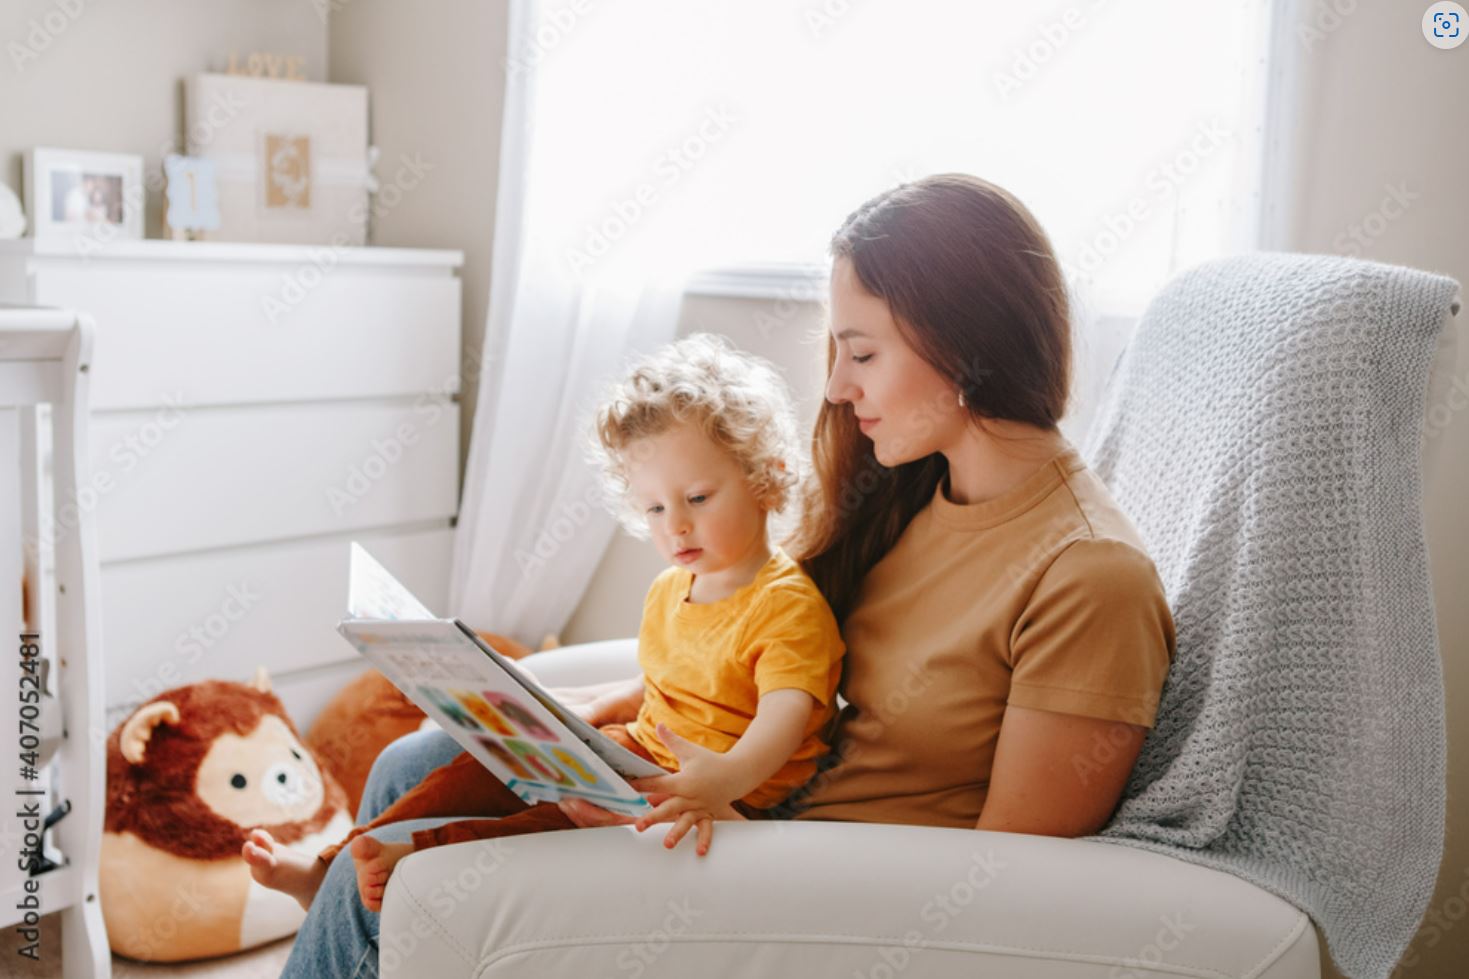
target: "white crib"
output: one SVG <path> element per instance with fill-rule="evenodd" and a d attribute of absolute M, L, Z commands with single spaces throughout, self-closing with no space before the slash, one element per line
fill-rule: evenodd
<path fill-rule="evenodd" d="M 0 581 L 0 609 L 7 631 L 0 655 L 0 858 L 0 928 L 34 927 L 39 917 L 60 910 L 62 963 L 65 979 L 97 979 L 111 975 L 111 959 L 98 897 L 98 858 L 105 803 L 105 731 L 97 585 L 97 553 L 93 521 L 98 487 L 90 485 L 87 442 L 88 382 L 94 328 L 88 317 L 63 310 L 0 307 Z M 57 865 L 33 876 L 19 867 L 22 852 L 32 848 L 38 829 L 45 838 L 44 857 Z M 29 807 L 43 818 L 66 803 L 71 808 L 47 833 L 24 814 Z M 36 703 L 26 702 L 42 685 L 30 677 L 45 676 L 45 692 Z M 17 947 L 27 946 L 30 936 L 22 931 Z M 37 955 L 54 954 L 49 945 L 37 948 Z"/>

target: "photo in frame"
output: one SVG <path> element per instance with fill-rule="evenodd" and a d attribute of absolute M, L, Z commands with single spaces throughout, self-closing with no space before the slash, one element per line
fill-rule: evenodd
<path fill-rule="evenodd" d="M 139 155 L 37 147 L 27 153 L 24 160 L 25 196 L 35 239 L 84 239 L 98 243 L 114 240 L 135 240 L 143 238 L 145 192 L 143 182 L 143 159 Z"/>

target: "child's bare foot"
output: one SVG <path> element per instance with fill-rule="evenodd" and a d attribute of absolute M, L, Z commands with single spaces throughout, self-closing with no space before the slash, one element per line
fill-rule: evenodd
<path fill-rule="evenodd" d="M 353 840 L 350 849 L 355 866 L 360 897 L 364 906 L 371 911 L 380 913 L 387 882 L 396 863 L 414 850 L 412 843 L 384 843 L 364 834 Z"/>
<path fill-rule="evenodd" d="M 262 885 L 289 894 L 308 910 L 326 874 L 327 865 L 311 856 L 276 842 L 267 830 L 253 829 L 242 847 L 242 856 L 249 866 L 254 879 Z"/>

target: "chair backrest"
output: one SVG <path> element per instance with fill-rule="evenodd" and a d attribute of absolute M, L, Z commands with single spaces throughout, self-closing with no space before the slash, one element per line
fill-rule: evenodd
<path fill-rule="evenodd" d="M 1175 278 L 1148 307 L 1117 369 L 1083 453 L 1137 528 L 1157 567 L 1173 611 L 1178 646 L 1151 730 L 1105 836 L 1134 839 L 1242 876 L 1309 912 L 1347 974 L 1386 974 L 1415 930 L 1432 894 L 1443 852 L 1446 757 L 1443 684 L 1424 527 L 1423 460 L 1426 435 L 1453 361 L 1441 362 L 1432 398 L 1429 367 L 1454 346 L 1439 340 L 1459 283 L 1433 273 L 1331 256 L 1254 254 L 1206 263 Z"/>
<path fill-rule="evenodd" d="M 1457 298 L 1430 324 L 1416 327 L 1431 332 L 1426 384 L 1415 391 L 1382 390 L 1381 359 L 1425 337 L 1381 335 L 1397 327 L 1390 311 L 1378 309 L 1355 321 L 1344 310 L 1364 301 L 1361 279 L 1345 279 L 1342 294 L 1332 295 L 1305 271 L 1320 262 L 1353 263 L 1325 256 L 1263 254 L 1220 260 L 1180 274 L 1148 307 L 1114 369 L 1082 452 L 1138 526 L 1164 576 L 1198 549 L 1194 528 L 1179 527 L 1174 518 L 1216 487 L 1194 464 L 1202 460 L 1222 471 L 1238 464 L 1238 456 L 1281 425 L 1298 423 L 1301 414 L 1290 406 L 1290 391 L 1351 390 L 1362 411 L 1377 411 L 1371 397 L 1417 398 L 1414 428 L 1400 430 L 1405 462 L 1421 445 L 1424 476 L 1432 472 L 1444 440 L 1438 437 L 1454 411 L 1458 352 Z M 1198 433 L 1217 434 L 1229 443 L 1220 450 L 1199 451 Z M 1251 321 L 1252 310 L 1268 309 L 1271 322 L 1268 334 Z M 1253 293 L 1245 309 L 1231 288 L 1247 280 Z M 1320 346 L 1323 328 L 1337 333 L 1330 348 Z M 1355 262 L 1363 269 L 1393 269 L 1376 263 Z"/>

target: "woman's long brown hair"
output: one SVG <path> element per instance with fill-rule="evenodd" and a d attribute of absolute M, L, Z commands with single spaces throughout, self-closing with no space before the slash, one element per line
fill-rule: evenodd
<path fill-rule="evenodd" d="M 1071 332 L 1066 284 L 1047 235 L 1024 205 L 1006 191 L 974 176 L 944 173 L 906 184 L 872 198 L 847 217 L 829 245 L 834 259 L 849 261 L 862 288 L 886 301 L 907 343 L 942 375 L 951 378 L 976 423 L 989 419 L 1015 420 L 1054 431 L 1065 411 L 1071 380 Z M 938 453 L 887 469 L 875 459 L 872 442 L 859 431 L 851 405 L 822 401 L 813 434 L 813 472 L 803 488 L 801 522 L 784 546 L 820 587 L 840 622 L 854 608 L 863 577 L 894 545 L 912 518 L 930 501 L 947 470 L 947 461 Z M 836 344 L 828 335 L 827 377 L 835 364 Z"/>

